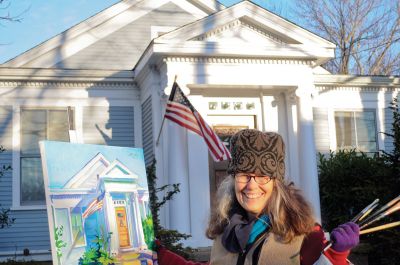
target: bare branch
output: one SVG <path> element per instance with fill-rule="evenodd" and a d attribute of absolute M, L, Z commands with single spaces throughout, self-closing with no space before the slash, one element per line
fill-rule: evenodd
<path fill-rule="evenodd" d="M 393 74 L 399 61 L 400 37 L 400 6 L 399 1 L 383 0 L 351 0 L 347 1 L 339 0 L 296 0 L 296 14 L 301 19 L 298 23 L 303 25 L 323 37 L 336 44 L 336 58 L 327 64 L 327 68 L 335 73 L 348 74 L 348 73 L 359 74 Z"/>

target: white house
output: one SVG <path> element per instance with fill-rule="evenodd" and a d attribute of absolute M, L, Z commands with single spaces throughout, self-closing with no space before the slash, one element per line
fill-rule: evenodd
<path fill-rule="evenodd" d="M 159 184 L 181 183 L 181 192 L 161 212 L 162 225 L 193 235 L 185 243 L 193 247 L 203 247 L 211 244 L 204 234 L 213 195 L 217 184 L 225 175 L 226 163 L 215 163 L 210 159 L 205 145 L 200 137 L 166 121 L 158 139 L 167 98 L 175 76 L 180 86 L 206 121 L 224 138 L 241 128 L 257 128 L 261 130 L 279 132 L 285 139 L 287 151 L 287 177 L 297 184 L 312 203 L 318 218 L 320 212 L 316 153 L 352 146 L 367 152 L 392 149 L 392 143 L 381 133 L 390 130 L 391 116 L 388 106 L 393 97 L 397 97 L 400 87 L 399 77 L 383 77 L 333 75 L 319 66 L 334 57 L 335 46 L 330 42 L 248 1 L 226 8 L 213 0 L 124 0 L 3 64 L 0 69 L 0 142 L 8 151 L 1 155 L 1 163 L 12 164 L 13 169 L 0 180 L 0 205 L 11 208 L 11 214 L 17 221 L 10 228 L 0 230 L 0 258 L 22 256 L 25 249 L 29 249 L 30 257 L 37 259 L 50 259 L 50 244 L 37 140 L 70 140 L 68 132 L 73 130 L 74 142 L 143 147 L 147 164 L 157 159 L 157 173 Z"/>

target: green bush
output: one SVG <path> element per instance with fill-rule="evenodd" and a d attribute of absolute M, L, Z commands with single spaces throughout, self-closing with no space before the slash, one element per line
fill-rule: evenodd
<path fill-rule="evenodd" d="M 393 113 L 392 132 L 384 134 L 393 139 L 394 149 L 390 152 L 382 152 L 382 155 L 370 157 L 365 154 L 356 152 L 355 150 L 347 151 L 339 151 L 326 156 L 319 154 L 319 166 L 318 164 L 321 203 L 321 210 L 324 228 L 329 232 L 338 225 L 349 221 L 360 211 L 374 200 L 379 197 L 381 206 L 400 194 L 400 118 L 397 100 L 394 100 L 391 107 Z M 400 256 L 400 232 L 398 227 L 369 234 L 363 235 L 360 238 L 362 244 L 353 251 L 367 252 L 369 265 L 388 265 L 399 264 Z M 400 213 L 395 213 L 372 226 L 377 226 L 385 223 L 389 223 L 400 219 Z"/>

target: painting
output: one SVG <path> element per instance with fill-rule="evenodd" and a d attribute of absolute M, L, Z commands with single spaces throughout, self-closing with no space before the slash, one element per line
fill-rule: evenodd
<path fill-rule="evenodd" d="M 156 253 L 152 251 L 154 242 L 153 224 L 149 204 L 149 195 L 144 161 L 143 150 L 138 148 L 119 147 L 70 143 L 50 141 L 43 141 L 39 143 L 41 152 L 52 253 L 53 264 L 62 265 L 78 264 L 83 265 L 95 264 L 148 265 L 157 264 Z"/>

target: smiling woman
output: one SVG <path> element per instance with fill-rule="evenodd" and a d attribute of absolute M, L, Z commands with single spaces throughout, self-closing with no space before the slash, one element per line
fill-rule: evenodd
<path fill-rule="evenodd" d="M 346 223 L 333 230 L 331 235 L 332 247 L 324 249 L 328 244 L 321 226 L 316 223 L 310 206 L 301 193 L 293 184 L 285 182 L 285 146 L 282 138 L 279 134 L 271 132 L 263 132 L 252 129 L 247 129 L 237 132 L 231 139 L 231 158 L 227 171 L 229 175 L 225 179 L 220 185 L 217 192 L 217 200 L 212 211 L 206 235 L 214 241 L 211 253 L 210 265 L 234 264 L 239 265 L 265 265 L 341 265 L 350 264 L 347 259 L 351 249 L 359 243 L 359 226 L 353 223 Z M 187 265 L 195 263 L 185 260 L 162 247 L 159 251 L 160 265 Z"/>
<path fill-rule="evenodd" d="M 298 189 L 291 183 L 285 183 L 285 146 L 281 136 L 275 133 L 247 129 L 238 132 L 231 138 L 231 153 L 232 157 L 228 169 L 229 176 L 223 181 L 217 193 L 217 202 L 212 213 L 207 232 L 207 236 L 214 241 L 211 256 L 211 264 L 280 264 L 348 264 L 346 258 L 350 249 L 358 243 L 358 226 L 354 224 L 345 224 L 343 229 L 345 236 L 334 241 L 334 247 L 322 253 L 326 242 L 321 226 L 315 224 L 311 208 Z M 340 247 L 346 243 L 346 248 Z"/>

